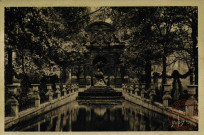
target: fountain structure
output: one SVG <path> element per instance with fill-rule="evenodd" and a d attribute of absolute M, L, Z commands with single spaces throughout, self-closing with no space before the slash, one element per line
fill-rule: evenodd
<path fill-rule="evenodd" d="M 107 86 L 107 82 L 104 79 L 103 71 L 102 73 L 99 68 L 95 74 L 96 79 L 96 83 L 88 89 L 83 92 L 79 92 L 78 95 L 77 99 L 79 102 L 79 104 L 108 104 L 108 105 L 112 104 L 116 104 L 121 103 L 121 100 L 125 98 L 122 96 L 122 92 L 117 92 L 112 88 L 109 86 Z"/>

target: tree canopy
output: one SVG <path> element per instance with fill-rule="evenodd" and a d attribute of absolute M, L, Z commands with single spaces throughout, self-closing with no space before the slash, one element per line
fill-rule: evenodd
<path fill-rule="evenodd" d="M 5 9 L 5 44 L 6 50 L 12 47 L 12 48 L 17 50 L 19 55 L 19 64 L 21 62 L 23 73 L 25 64 L 25 50 L 29 51 L 30 55 L 29 55 L 37 67 L 42 68 L 42 65 L 48 64 L 53 65 L 58 65 L 63 68 L 71 67 L 73 65 L 83 64 L 84 59 L 83 58 L 87 50 L 86 49 L 85 44 L 87 40 L 87 36 L 84 29 L 94 18 L 98 18 L 103 21 L 109 20 L 109 21 L 116 29 L 116 34 L 122 42 L 128 43 L 121 57 L 122 64 L 124 65 L 128 74 L 134 76 L 139 76 L 145 72 L 146 78 L 151 78 L 151 65 L 157 63 L 161 64 L 163 68 L 162 76 L 163 78 L 163 83 L 165 83 L 166 77 L 167 57 L 175 52 L 179 53 L 179 58 L 185 61 L 189 65 L 193 63 L 195 75 L 198 75 L 197 36 L 197 27 L 198 23 L 197 16 L 197 7 L 101 7 L 90 13 L 90 8 L 84 7 L 71 7 L 67 8 L 59 7 L 40 8 L 28 7 L 10 7 Z M 147 79 L 149 84 L 150 80 Z M 93 18 L 93 14 L 96 14 Z"/>
<path fill-rule="evenodd" d="M 74 61 L 75 56 L 69 51 L 71 50 L 77 52 L 76 49 L 78 42 L 74 42 L 69 44 L 65 44 L 66 42 L 71 41 L 77 41 L 77 36 L 80 32 L 89 19 L 88 17 L 83 17 L 87 12 L 87 8 L 44 8 L 36 8 L 26 7 L 24 8 L 20 7 L 14 8 L 5 8 L 5 41 L 6 49 L 9 45 L 14 49 L 16 49 L 21 55 L 24 60 L 25 50 L 28 50 L 31 54 L 31 56 L 36 64 L 40 67 L 43 63 L 52 64 L 58 64 L 56 65 L 67 67 L 69 62 Z M 68 52 L 67 47 L 69 50 Z"/>
<path fill-rule="evenodd" d="M 167 66 L 166 57 L 174 53 L 180 53 L 180 59 L 185 59 L 188 65 L 190 64 L 191 58 L 197 58 L 195 51 L 193 52 L 192 46 L 196 46 L 197 46 L 196 40 L 197 36 L 197 8 L 195 7 L 133 7 L 129 8 L 121 7 L 113 7 L 111 10 L 112 13 L 113 23 L 118 29 L 122 29 L 123 33 L 123 38 L 130 44 L 125 50 L 123 57 L 125 56 L 128 71 L 131 72 L 135 71 L 136 72 L 145 71 L 147 76 L 146 78 L 150 78 L 151 70 L 151 62 L 161 63 L 163 67 L 162 75 L 163 77 L 163 83 L 166 83 L 166 68 Z M 185 52 L 189 53 L 186 60 Z M 194 45 L 192 43 L 194 40 Z M 193 32 L 193 28 L 195 31 Z"/>

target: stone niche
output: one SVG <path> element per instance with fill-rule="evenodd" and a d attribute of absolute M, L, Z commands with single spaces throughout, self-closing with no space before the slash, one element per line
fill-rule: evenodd
<path fill-rule="evenodd" d="M 99 69 L 101 73 L 102 71 L 104 81 L 109 85 L 112 83 L 111 85 L 115 85 L 116 84 L 120 86 L 122 83 L 122 78 L 124 78 L 124 74 L 121 73 L 123 67 L 121 67 L 120 55 L 121 55 L 125 46 L 125 44 L 119 41 L 115 34 L 116 33 L 116 29 L 111 24 L 104 22 L 96 22 L 89 24 L 85 29 L 88 34 L 88 40 L 86 44 L 86 47 L 88 51 L 86 54 L 86 58 L 85 63 L 83 66 L 84 69 L 82 74 L 81 75 L 79 80 L 80 80 L 79 84 L 84 85 L 91 85 L 89 84 L 90 82 L 92 86 L 93 85 L 97 82 L 96 79 L 95 74 Z M 110 82 L 110 76 L 114 76 L 115 80 Z M 86 76 L 90 76 L 90 81 L 88 81 Z"/>

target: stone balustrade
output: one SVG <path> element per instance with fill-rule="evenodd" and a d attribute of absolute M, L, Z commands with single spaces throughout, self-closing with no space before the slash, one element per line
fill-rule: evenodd
<path fill-rule="evenodd" d="M 140 96 L 141 99 L 141 100 L 146 101 L 147 101 L 152 104 L 159 104 L 158 103 L 158 102 L 156 103 L 155 98 L 157 96 L 156 93 L 157 86 L 155 84 L 151 84 L 150 88 L 148 89 L 149 90 L 145 89 L 145 84 L 135 84 L 135 87 L 132 86 L 134 85 L 122 84 L 122 88 L 123 92 L 127 93 L 128 94 L 134 96 Z M 186 115 L 193 116 L 197 116 L 198 114 L 197 106 L 198 106 L 197 100 L 193 97 L 196 95 L 196 90 L 198 86 L 196 85 L 189 85 L 188 88 L 188 93 L 190 96 L 190 98 L 185 101 L 185 111 Z M 172 89 L 172 85 L 168 84 L 164 84 L 163 87 L 164 87 L 164 91 L 162 99 L 163 103 L 162 102 L 164 108 L 169 108 L 172 103 L 173 103 L 172 100 L 171 93 Z M 140 95 L 139 94 L 140 92 Z"/>
<path fill-rule="evenodd" d="M 148 93 L 149 99 L 149 101 L 153 104 L 155 101 L 156 92 L 155 89 L 155 85 L 151 83 L 151 86 L 149 90 L 145 90 L 145 84 L 135 84 L 134 88 L 133 85 L 128 86 L 127 84 L 123 84 L 122 87 L 123 91 L 129 94 L 137 96 L 141 95 L 140 96 L 142 100 L 146 99 Z M 49 101 L 47 102 L 51 102 L 54 101 L 53 96 L 55 92 L 57 95 L 57 100 L 63 97 L 65 97 L 70 93 L 78 91 L 79 86 L 76 84 L 67 85 L 65 84 L 61 85 L 57 83 L 56 86 L 56 91 L 54 92 L 52 86 L 52 84 L 47 84 L 47 91 L 46 96 L 47 94 Z M 6 105 L 10 107 L 10 116 L 14 117 L 18 117 L 19 107 L 19 103 L 15 96 L 18 92 L 17 88 L 19 87 L 19 84 L 9 84 L 11 85 L 7 85 L 9 96 L 10 94 L 8 101 L 7 99 Z M 186 115 L 194 116 L 199 111 L 195 110 L 197 109 L 197 102 L 195 98 L 194 97 L 196 93 L 197 85 L 189 85 L 188 88 L 188 93 L 191 97 L 186 101 L 185 105 L 185 109 Z M 163 106 L 168 108 L 169 107 L 172 100 L 171 94 L 172 86 L 168 84 L 164 84 L 164 94 L 162 99 L 163 101 Z M 32 98 L 30 99 L 34 100 L 35 107 L 40 107 L 40 102 L 41 98 L 40 97 L 39 84 L 31 84 L 32 88 L 30 93 Z M 138 87 L 141 86 L 141 89 Z M 63 95 L 60 94 L 63 93 Z"/>
<path fill-rule="evenodd" d="M 73 84 L 70 86 L 68 86 L 65 84 L 62 85 L 62 91 L 61 89 L 61 85 L 58 83 L 56 83 L 56 89 L 55 93 L 52 87 L 52 84 L 47 84 L 47 93 L 44 95 L 48 96 L 48 102 L 52 102 L 54 100 L 53 96 L 56 92 L 57 95 L 57 99 L 55 100 L 62 99 L 60 98 L 64 97 L 68 96 L 68 94 L 78 91 L 79 87 L 78 88 L 78 84 Z M 6 102 L 6 106 L 8 106 L 10 111 L 8 116 L 14 117 L 18 117 L 19 109 L 19 103 L 15 96 L 18 92 L 17 91 L 18 86 L 19 88 L 19 84 L 9 84 L 11 85 L 7 85 L 9 95 L 9 99 Z M 28 95 L 30 100 L 34 100 L 34 107 L 39 107 L 41 106 L 40 101 L 40 92 L 39 88 L 40 84 L 31 84 L 32 88 L 29 92 Z M 63 93 L 63 95 L 60 94 Z"/>

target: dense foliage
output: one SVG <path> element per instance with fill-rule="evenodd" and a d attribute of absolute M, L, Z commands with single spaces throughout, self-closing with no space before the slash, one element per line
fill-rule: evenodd
<path fill-rule="evenodd" d="M 51 65 L 58 65 L 62 70 L 62 74 L 66 80 L 66 72 L 67 68 L 75 67 L 79 70 L 75 72 L 80 72 L 80 68 L 84 63 L 84 55 L 87 50 L 85 46 L 87 40 L 87 36 L 84 28 L 89 24 L 90 19 L 94 19 L 93 15 L 103 21 L 109 20 L 116 29 L 116 35 L 120 40 L 122 42 L 126 42 L 128 45 L 121 56 L 121 65 L 124 67 L 126 74 L 132 77 L 143 78 L 148 85 L 151 81 L 151 64 L 158 64 L 162 65 L 162 77 L 163 83 L 166 83 L 167 57 L 175 52 L 179 54 L 179 56 L 174 62 L 178 60 L 184 60 L 189 67 L 189 71 L 193 67 L 195 75 L 195 81 L 198 82 L 198 69 L 197 32 L 197 14 L 197 7 L 128 7 L 99 7 L 95 12 L 90 12 L 90 8 L 83 7 L 63 8 L 26 8 L 19 7 L 17 8 L 5 8 L 5 49 L 8 50 L 8 55 L 10 49 L 16 49 L 18 61 L 16 60 L 17 64 L 21 66 L 23 74 L 32 72 L 41 74 L 42 69 Z M 7 69 L 7 73 L 11 73 L 11 63 Z M 29 68 L 30 69 L 25 71 L 25 68 Z"/>
<path fill-rule="evenodd" d="M 178 53 L 179 57 L 174 61 L 181 60 L 185 61 L 189 67 L 189 71 L 193 67 L 196 78 L 195 76 L 195 81 L 197 84 L 197 76 L 198 72 L 197 61 L 197 13 L 197 7 L 134 7 L 130 8 L 118 7 L 113 7 L 110 11 L 112 15 L 113 24 L 119 29 L 123 31 L 123 37 L 130 45 L 125 49 L 124 54 L 122 58 L 126 65 L 127 71 L 134 76 L 141 76 L 142 72 L 145 71 L 145 77 L 146 83 L 150 83 L 151 73 L 151 66 L 153 63 L 162 65 L 163 68 L 162 73 L 162 84 L 166 83 L 166 78 L 167 58 L 170 54 Z M 193 63 L 194 66 L 190 65 Z"/>
<path fill-rule="evenodd" d="M 82 48 L 83 44 L 77 39 L 81 36 L 81 29 L 86 25 L 89 18 L 83 16 L 88 13 L 86 8 L 26 8 L 28 7 L 22 8 L 23 7 L 14 8 L 10 8 L 5 8 L 5 49 L 9 51 L 11 49 L 16 50 L 17 54 L 17 58 L 16 62 L 22 69 L 23 75 L 24 73 L 35 70 L 32 68 L 36 66 L 36 72 L 41 71 L 44 67 L 48 67 L 52 65 L 59 65 L 62 69 L 72 66 L 71 64 L 84 54 Z M 31 60 L 27 60 L 29 56 Z M 25 68 L 29 68 L 29 69 L 25 71 Z"/>

